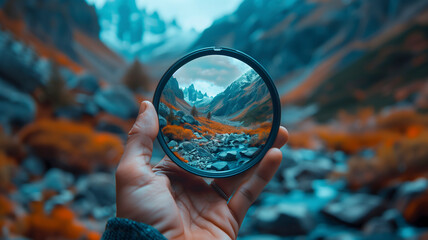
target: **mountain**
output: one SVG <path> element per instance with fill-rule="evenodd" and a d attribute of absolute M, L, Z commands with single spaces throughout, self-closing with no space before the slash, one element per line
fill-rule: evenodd
<path fill-rule="evenodd" d="M 411 92 L 419 96 L 418 80 L 428 76 L 421 65 L 411 65 L 422 62 L 428 57 L 423 47 L 415 52 L 412 46 L 404 41 L 417 42 L 420 47 L 426 36 L 428 2 L 423 0 L 408 1 L 402 0 L 352 0 L 348 1 L 336 0 L 268 1 L 244 0 L 235 12 L 219 19 L 203 32 L 191 49 L 215 45 L 236 48 L 252 56 L 266 67 L 276 83 L 283 107 L 298 108 L 304 112 L 300 118 L 294 118 L 297 124 L 303 118 L 316 115 L 317 120 L 324 121 L 336 115 L 340 109 L 354 110 L 374 103 L 377 110 L 400 103 L 404 98 L 395 96 L 397 92 Z M 406 29 L 412 29 L 413 33 L 419 36 L 421 42 L 416 41 L 417 37 L 408 34 Z M 385 89 L 382 84 L 387 84 L 389 93 L 385 94 Z M 287 114 L 282 118 L 287 120 Z"/>
<path fill-rule="evenodd" d="M 173 77 L 172 76 L 165 86 L 162 92 L 162 96 L 163 96 L 165 100 L 175 106 L 176 104 L 177 106 L 177 99 L 185 100 L 184 99 L 184 94 L 182 90 L 179 87 L 178 81 Z"/>
<path fill-rule="evenodd" d="M 181 52 L 188 48 L 198 35 L 196 31 L 182 29 L 174 19 L 169 21 L 162 18 L 157 11 L 149 12 L 145 9 L 141 9 L 137 7 L 135 0 L 122 0 L 120 1 L 106 1 L 104 5 L 96 10 L 99 17 L 102 29 L 100 35 L 101 39 L 110 47 L 130 61 L 136 58 L 140 58 L 143 62 L 161 60 L 163 55 L 168 55 L 178 51 Z"/>
<path fill-rule="evenodd" d="M 79 73 L 84 70 L 88 70 L 99 78 L 112 82 L 118 81 L 126 65 L 122 58 L 105 46 L 99 39 L 100 27 L 95 9 L 83 0 L 68 1 L 56 0 L 41 0 L 29 1 L 7 0 L 3 5 L 0 11 L 0 24 L 3 30 L 11 33 L 14 39 L 21 41 L 24 44 L 32 47 L 39 56 L 51 59 L 57 64 L 68 69 L 72 72 Z"/>
<path fill-rule="evenodd" d="M 249 124 L 251 121 L 244 118 L 251 117 L 253 121 L 261 120 L 261 122 L 265 121 L 268 114 L 272 113 L 272 103 L 269 108 L 270 98 L 269 90 L 266 85 L 259 75 L 255 71 L 251 69 L 229 85 L 224 91 L 215 96 L 207 108 L 211 111 L 213 116 L 226 117 L 229 119 L 233 119 L 237 121 L 243 121 Z M 260 114 L 260 118 L 255 118 L 252 113 L 251 116 L 246 114 L 248 112 Z"/>

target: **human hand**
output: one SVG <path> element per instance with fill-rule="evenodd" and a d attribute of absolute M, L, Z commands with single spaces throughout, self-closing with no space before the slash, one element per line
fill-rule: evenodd
<path fill-rule="evenodd" d="M 152 103 L 145 101 L 141 103 L 139 115 L 129 134 L 125 150 L 116 172 L 117 217 L 132 219 L 152 226 L 169 239 L 236 239 L 239 228 L 247 211 L 277 170 L 281 162 L 282 154 L 279 149 L 288 141 L 288 133 L 284 126 L 280 128 L 277 137 L 273 146 L 259 163 L 249 170 L 237 176 L 214 180 L 216 185 L 228 196 L 233 195 L 228 202 L 200 177 L 189 173 L 182 169 L 166 157 L 153 168 L 150 164 L 154 140 L 159 131 L 157 114 Z"/>

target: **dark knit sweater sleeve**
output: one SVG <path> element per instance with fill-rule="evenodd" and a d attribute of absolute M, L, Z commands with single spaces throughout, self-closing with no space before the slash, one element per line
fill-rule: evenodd
<path fill-rule="evenodd" d="M 106 240 L 139 239 L 162 240 L 166 240 L 166 238 L 154 228 L 148 225 L 142 223 L 127 219 L 123 218 L 110 218 L 107 223 L 105 232 L 103 233 L 102 240 Z"/>

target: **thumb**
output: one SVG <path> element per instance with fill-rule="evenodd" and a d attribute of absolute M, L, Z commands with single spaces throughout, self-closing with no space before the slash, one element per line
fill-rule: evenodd
<path fill-rule="evenodd" d="M 124 174 L 129 174 L 131 172 L 137 171 L 138 175 L 146 175 L 151 176 L 153 173 L 150 164 L 153 148 L 153 142 L 157 135 L 159 127 L 157 114 L 152 103 L 148 101 L 143 101 L 140 106 L 139 114 L 133 126 L 128 134 L 128 138 L 124 153 L 118 167 L 117 174 L 121 172 Z M 122 169 L 126 169 L 126 171 L 119 171 Z"/>

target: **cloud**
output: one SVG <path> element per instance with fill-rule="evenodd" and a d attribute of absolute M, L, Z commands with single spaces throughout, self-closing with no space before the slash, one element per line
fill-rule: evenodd
<path fill-rule="evenodd" d="M 240 76 L 251 68 L 248 65 L 241 61 L 227 56 L 217 55 L 211 55 L 195 59 L 186 64 L 176 71 L 173 75 L 179 82 L 180 87 L 188 87 L 189 85 L 199 83 L 198 85 L 209 86 L 213 87 L 210 92 L 208 89 L 196 89 L 208 93 L 210 96 L 209 92 L 217 94 L 222 91 Z"/>

